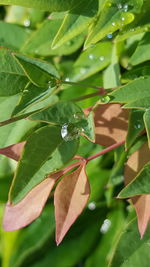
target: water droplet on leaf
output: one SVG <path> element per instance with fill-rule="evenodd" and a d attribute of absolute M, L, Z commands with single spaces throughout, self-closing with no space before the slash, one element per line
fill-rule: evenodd
<path fill-rule="evenodd" d="M 100 101 L 101 103 L 106 104 L 110 102 L 110 98 L 107 94 L 106 96 L 102 96 L 100 99 Z"/>
<path fill-rule="evenodd" d="M 79 138 L 81 130 L 73 125 L 74 124 L 64 124 L 61 129 L 61 135 L 63 139 L 67 142 L 67 141 L 71 141 Z"/>
<path fill-rule="evenodd" d="M 113 36 L 112 32 L 111 34 L 110 32 L 108 35 L 107 33 L 107 38 L 111 39 Z"/>
<path fill-rule="evenodd" d="M 25 27 L 29 27 L 30 25 L 30 21 L 31 20 L 28 19 L 24 20 L 24 25 Z"/>
<path fill-rule="evenodd" d="M 93 202 L 90 202 L 88 205 L 88 209 L 91 210 L 95 210 L 96 208 L 96 204 L 93 200 Z"/>
<path fill-rule="evenodd" d="M 65 81 L 69 81 L 68 82 L 71 80 L 69 79 L 71 78 L 67 77 L 66 76 Z"/>
<path fill-rule="evenodd" d="M 104 56 L 101 56 L 99 57 L 100 61 L 104 61 Z"/>
<path fill-rule="evenodd" d="M 111 221 L 109 219 L 105 219 L 100 229 L 100 232 L 104 234 L 108 231 L 111 225 Z"/>
<path fill-rule="evenodd" d="M 89 54 L 89 59 L 93 60 L 95 57 L 93 54 Z"/>

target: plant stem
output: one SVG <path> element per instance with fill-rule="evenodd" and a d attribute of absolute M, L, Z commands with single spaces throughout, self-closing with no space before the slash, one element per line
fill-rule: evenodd
<path fill-rule="evenodd" d="M 88 88 L 86 87 L 96 89 L 100 91 L 102 95 L 103 93 L 104 95 L 105 91 L 103 87 L 93 86 L 85 84 L 68 81 L 59 81 L 63 84 L 65 84 L 79 86 L 85 87 Z"/>
<path fill-rule="evenodd" d="M 122 141 L 117 143 L 116 143 L 99 152 L 94 155 L 91 156 L 85 159 L 87 160 L 85 161 L 89 162 L 89 161 L 94 159 L 102 155 L 103 155 L 108 152 L 111 151 L 116 148 L 124 144 L 125 142 L 126 141 Z"/>

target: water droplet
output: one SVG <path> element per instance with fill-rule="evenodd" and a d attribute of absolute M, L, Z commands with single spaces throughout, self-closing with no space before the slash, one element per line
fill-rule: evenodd
<path fill-rule="evenodd" d="M 76 122 L 80 121 L 80 120 L 84 119 L 84 114 L 82 112 L 78 112 L 73 115 L 73 116 Z"/>
<path fill-rule="evenodd" d="M 104 56 L 101 56 L 99 57 L 100 61 L 104 61 Z"/>
<path fill-rule="evenodd" d="M 80 71 L 81 74 L 85 74 L 87 71 L 87 69 L 85 68 L 81 68 Z"/>
<path fill-rule="evenodd" d="M 116 26 L 116 23 L 114 22 L 112 22 L 112 26 Z"/>
<path fill-rule="evenodd" d="M 30 25 L 30 21 L 31 20 L 28 19 L 24 20 L 24 25 L 25 27 L 29 27 Z"/>
<path fill-rule="evenodd" d="M 105 219 L 100 229 L 100 232 L 104 234 L 108 231 L 111 225 L 111 221 L 109 219 Z"/>
<path fill-rule="evenodd" d="M 101 96 L 100 101 L 101 103 L 106 104 L 110 102 L 110 97 L 107 95 L 102 97 Z"/>
<path fill-rule="evenodd" d="M 121 17 L 121 24 L 124 25 L 131 23 L 134 19 L 134 14 L 127 12 L 122 12 Z"/>
<path fill-rule="evenodd" d="M 124 12 L 127 12 L 128 10 L 128 4 L 124 4 L 123 8 Z"/>
<path fill-rule="evenodd" d="M 96 204 L 93 200 L 93 202 L 90 202 L 88 205 L 88 209 L 91 210 L 95 210 L 96 208 Z"/>
<path fill-rule="evenodd" d="M 111 34 L 110 32 L 108 35 L 107 33 L 107 38 L 111 39 L 113 36 L 112 32 Z"/>
<path fill-rule="evenodd" d="M 119 10 L 123 8 L 122 4 L 120 3 L 118 3 L 117 6 Z"/>
<path fill-rule="evenodd" d="M 125 21 L 125 17 L 122 17 L 121 20 L 124 21 Z"/>
<path fill-rule="evenodd" d="M 135 129 L 140 129 L 141 128 L 141 124 L 140 123 L 136 123 L 134 126 Z"/>
<path fill-rule="evenodd" d="M 69 79 L 71 78 L 67 77 L 66 76 L 65 81 L 69 81 L 68 82 L 71 80 Z"/>
<path fill-rule="evenodd" d="M 93 60 L 95 57 L 93 54 L 89 54 L 89 59 Z"/>
<path fill-rule="evenodd" d="M 112 5 L 112 3 L 111 2 L 107 2 L 106 6 L 107 4 L 107 7 L 111 7 Z"/>
<path fill-rule="evenodd" d="M 71 141 L 75 139 L 78 139 L 80 135 L 81 130 L 73 125 L 74 124 L 64 124 L 61 129 L 61 135 L 63 139 L 67 142 L 67 141 Z"/>

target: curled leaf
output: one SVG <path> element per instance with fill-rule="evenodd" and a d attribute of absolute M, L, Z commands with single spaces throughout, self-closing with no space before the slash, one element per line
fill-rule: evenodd
<path fill-rule="evenodd" d="M 90 193 L 90 187 L 89 183 L 87 179 L 85 167 L 86 167 L 86 163 L 82 162 L 78 168 L 73 172 L 72 173 L 65 176 L 59 183 L 56 188 L 54 196 L 55 213 L 56 225 L 56 240 L 58 246 L 68 231 L 69 229 L 81 213 L 85 207 L 89 197 Z"/>

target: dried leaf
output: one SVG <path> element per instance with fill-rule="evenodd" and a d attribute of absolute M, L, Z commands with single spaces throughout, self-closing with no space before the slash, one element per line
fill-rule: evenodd
<path fill-rule="evenodd" d="M 81 213 L 85 207 L 89 197 L 90 193 L 90 186 L 87 179 L 85 167 L 86 167 L 86 163 L 82 162 L 79 167 L 75 171 L 70 174 L 66 175 L 59 183 L 56 188 L 54 196 L 55 213 L 56 225 L 56 240 L 58 246 L 62 240 L 71 226 L 75 221 Z"/>
<path fill-rule="evenodd" d="M 26 142 L 24 141 L 25 142 L 21 142 L 13 145 L 7 146 L 9 147 L 0 148 L 0 154 L 7 156 L 7 157 L 15 160 L 18 161 L 22 152 L 23 149 Z"/>
<path fill-rule="evenodd" d="M 150 151 L 148 147 L 148 143 L 145 143 L 141 148 L 130 156 L 125 167 L 125 174 L 124 172 L 125 178 L 125 183 L 127 184 L 133 180 L 137 174 L 149 160 L 150 158 Z M 133 204 L 135 208 L 138 219 L 138 226 L 141 237 L 142 238 L 146 230 L 148 223 L 150 219 L 150 195 L 148 194 L 149 195 L 144 195 L 136 196 L 131 198 Z"/>
<path fill-rule="evenodd" d="M 10 203 L 7 204 L 5 210 L 4 216 L 3 223 L 4 230 L 8 232 L 16 230 L 22 228 L 26 226 L 39 217 L 43 209 L 52 189 L 58 179 L 66 173 L 80 164 L 80 162 L 75 162 L 62 170 L 48 177 L 38 185 L 31 190 L 25 197 L 22 201 L 15 205 L 13 205 Z"/>
<path fill-rule="evenodd" d="M 24 199 L 17 204 L 16 205 L 12 205 L 8 203 L 6 206 L 5 211 L 3 222 L 3 227 L 6 232 L 17 230 L 26 226 L 39 217 L 47 200 L 56 180 L 53 178 L 47 178 L 29 192 Z"/>
<path fill-rule="evenodd" d="M 114 144 L 115 143 L 125 140 L 127 134 L 128 124 L 128 117 L 129 111 L 124 109 L 122 109 L 120 104 L 103 104 L 98 106 L 98 108 L 94 111 L 95 115 L 94 122 L 95 120 L 95 131 L 96 139 L 95 143 L 98 144 L 106 146 L 110 146 Z"/>

